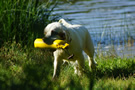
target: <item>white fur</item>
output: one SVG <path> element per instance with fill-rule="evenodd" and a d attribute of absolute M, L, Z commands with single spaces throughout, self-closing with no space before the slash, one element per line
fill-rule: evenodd
<path fill-rule="evenodd" d="M 69 53 L 70 54 L 74 54 L 74 55 L 73 59 L 70 59 L 66 61 L 74 61 L 79 65 L 75 65 L 75 73 L 80 74 L 84 68 L 84 58 L 83 51 L 88 55 L 89 65 L 89 67 L 95 67 L 96 63 L 94 60 L 94 47 L 92 42 L 91 37 L 87 29 L 84 27 L 80 25 L 72 25 L 68 23 L 63 19 L 60 19 L 59 22 L 55 22 L 48 25 L 47 26 L 44 31 L 45 32 L 47 36 L 51 36 L 51 31 L 54 30 L 58 32 L 64 32 L 66 36 L 66 40 L 68 44 L 69 43 L 70 46 L 68 47 L 68 53 L 66 51 L 61 49 L 57 49 L 57 50 L 53 52 L 54 56 L 54 70 L 53 77 L 54 79 L 57 75 L 57 69 L 60 69 L 60 66 L 62 62 L 62 60 L 66 60 L 67 58 L 69 55 L 67 54 Z M 59 37 L 55 37 L 58 39 L 59 39 Z"/>

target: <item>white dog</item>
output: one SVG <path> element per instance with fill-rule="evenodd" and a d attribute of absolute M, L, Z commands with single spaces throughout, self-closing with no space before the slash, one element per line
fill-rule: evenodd
<path fill-rule="evenodd" d="M 88 55 L 89 65 L 89 67 L 93 67 L 92 68 L 96 66 L 96 61 L 95 63 L 93 56 L 94 58 L 94 47 L 89 33 L 87 29 L 84 27 L 80 25 L 72 25 L 68 23 L 63 19 L 60 19 L 59 22 L 55 22 L 48 25 L 47 26 L 44 30 L 45 37 L 43 41 L 49 44 L 50 44 L 55 40 L 57 39 L 64 40 L 68 43 L 69 43 L 69 47 L 68 48 L 64 50 L 65 49 L 55 49 L 57 50 L 53 52 L 54 56 L 54 69 L 53 78 L 55 78 L 58 74 L 59 76 L 60 70 L 60 65 L 61 65 L 63 60 L 72 61 L 74 61 L 78 63 L 78 66 L 75 66 L 75 73 L 77 73 L 77 74 L 81 73 L 84 68 L 84 58 L 83 51 Z"/>

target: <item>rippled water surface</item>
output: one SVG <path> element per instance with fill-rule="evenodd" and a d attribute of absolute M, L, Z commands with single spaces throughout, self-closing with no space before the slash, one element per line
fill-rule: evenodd
<path fill-rule="evenodd" d="M 77 1 L 76 2 L 71 4 L 69 3 L 65 3 L 61 2 L 57 7 L 53 13 L 53 14 L 58 15 L 62 15 L 63 18 L 68 19 L 70 23 L 75 24 L 80 24 L 85 26 L 89 31 L 93 40 L 96 50 L 96 51 L 103 52 L 103 54 L 112 54 L 117 55 L 123 57 L 134 57 L 135 55 L 135 0 L 92 0 L 88 1 Z"/>

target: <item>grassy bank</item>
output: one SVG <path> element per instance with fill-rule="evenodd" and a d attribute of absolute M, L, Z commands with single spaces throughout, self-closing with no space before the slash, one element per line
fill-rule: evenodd
<path fill-rule="evenodd" d="M 131 89 L 131 90 L 135 89 L 135 59 L 123 59 L 116 57 L 104 57 L 96 58 L 98 65 L 96 70 L 95 73 L 90 72 L 87 61 L 86 62 L 86 71 L 82 77 L 78 77 L 78 76 L 74 74 L 74 70 L 72 66 L 71 65 L 63 66 L 60 76 L 57 81 L 51 81 L 52 76 L 53 72 L 53 57 L 51 57 L 51 53 L 47 53 L 49 52 L 41 49 L 32 49 L 22 48 L 21 45 L 14 42 L 15 43 L 6 43 L 0 50 L 0 88 L 1 90 L 10 89 L 17 89 L 21 90 L 27 89 L 25 90 L 41 89 L 39 90 L 46 89 L 74 89 L 85 89 L 87 90 L 91 88 L 96 89 Z"/>

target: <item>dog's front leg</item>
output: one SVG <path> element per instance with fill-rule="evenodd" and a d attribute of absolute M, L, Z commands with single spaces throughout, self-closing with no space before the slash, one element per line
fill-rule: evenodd
<path fill-rule="evenodd" d="M 58 53 L 54 53 L 54 66 L 53 79 L 52 77 L 53 80 L 57 78 L 55 77 L 58 77 L 60 73 L 60 67 L 62 63 L 62 59 L 56 54 Z"/>

